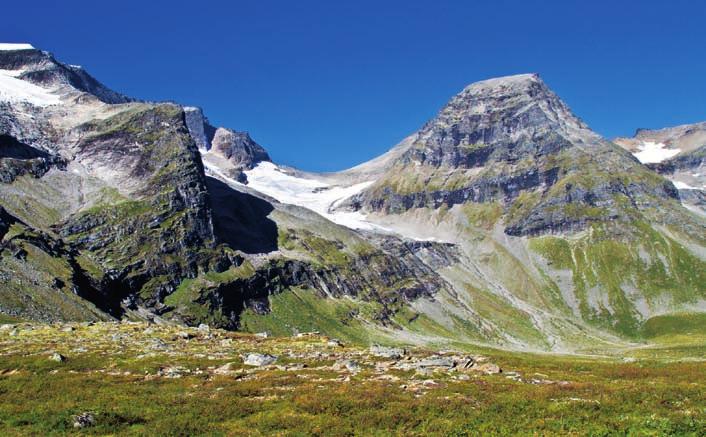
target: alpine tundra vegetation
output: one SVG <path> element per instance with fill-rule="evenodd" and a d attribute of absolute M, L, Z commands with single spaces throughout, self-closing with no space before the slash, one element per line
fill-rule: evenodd
<path fill-rule="evenodd" d="M 3 435 L 44 435 L 78 430 L 100 434 L 235 434 L 399 435 L 556 434 L 704 435 L 706 431 L 706 123 L 637 132 L 634 138 L 605 139 L 587 127 L 536 73 L 507 76 L 469 84 L 430 120 L 380 157 L 341 172 L 315 173 L 280 165 L 248 133 L 211 124 L 200 107 L 138 100 L 112 91 L 79 67 L 61 63 L 50 53 L 25 44 L 0 44 L 0 337 L 0 429 Z"/>

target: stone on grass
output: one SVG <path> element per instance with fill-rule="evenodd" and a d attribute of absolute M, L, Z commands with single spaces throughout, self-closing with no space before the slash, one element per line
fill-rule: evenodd
<path fill-rule="evenodd" d="M 76 428 L 84 428 L 93 426 L 96 424 L 96 420 L 93 414 L 89 412 L 85 412 L 74 416 L 74 420 L 73 427 Z"/>
<path fill-rule="evenodd" d="M 189 333 L 185 331 L 180 331 L 176 333 L 176 337 L 177 339 L 181 339 L 188 340 L 194 337 L 193 334 Z"/>
<path fill-rule="evenodd" d="M 66 361 L 66 357 L 60 354 L 55 352 L 49 356 L 49 360 L 61 363 Z"/>
<path fill-rule="evenodd" d="M 344 346 L 343 342 L 339 340 L 334 338 L 335 339 L 331 339 L 327 342 L 328 346 L 338 347 L 342 347 Z"/>
<path fill-rule="evenodd" d="M 345 369 L 352 373 L 356 373 L 361 371 L 361 366 L 356 361 L 350 360 L 343 360 L 337 362 L 333 365 L 334 370 L 341 370 Z"/>
<path fill-rule="evenodd" d="M 370 353 L 375 356 L 380 357 L 386 358 L 397 359 L 402 358 L 406 353 L 405 349 L 399 348 L 388 347 L 377 345 L 372 345 L 370 348 Z"/>
<path fill-rule="evenodd" d="M 254 366 L 258 367 L 265 366 L 272 364 L 276 361 L 278 357 L 268 354 L 252 353 L 248 353 L 243 357 L 243 361 L 245 365 Z"/>
<path fill-rule="evenodd" d="M 229 375 L 233 373 L 234 373 L 233 367 L 234 363 L 230 362 L 214 369 L 213 373 L 219 375 Z"/>
<path fill-rule="evenodd" d="M 414 362 L 406 363 L 405 362 L 404 367 L 414 369 L 433 369 L 435 368 L 450 369 L 454 367 L 455 363 L 453 359 L 444 357 L 431 357 Z"/>
<path fill-rule="evenodd" d="M 479 364 L 473 366 L 473 370 L 484 373 L 489 375 L 502 373 L 502 369 L 497 365 L 493 363 L 488 362 Z"/>

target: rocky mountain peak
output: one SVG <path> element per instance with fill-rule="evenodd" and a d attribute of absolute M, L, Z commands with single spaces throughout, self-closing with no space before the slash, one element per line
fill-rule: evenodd
<path fill-rule="evenodd" d="M 89 74 L 81 67 L 74 65 L 68 65 L 60 62 L 49 52 L 40 50 L 26 44 L 3 44 L 6 48 L 0 47 L 0 70 L 12 71 L 14 77 L 45 88 L 57 88 L 69 91 L 73 90 L 90 94 L 103 102 L 112 104 L 129 102 L 134 100 L 108 88 Z"/>
<path fill-rule="evenodd" d="M 552 92 L 537 74 L 522 74 L 480 81 L 472 84 L 451 99 L 443 109 L 418 132 L 415 144 L 405 158 L 435 166 L 470 167 L 481 165 L 492 155 L 503 160 L 518 160 L 525 154 L 536 155 L 539 149 L 553 149 L 571 139 L 585 139 L 596 137 L 581 120 L 577 118 L 556 94 Z"/>

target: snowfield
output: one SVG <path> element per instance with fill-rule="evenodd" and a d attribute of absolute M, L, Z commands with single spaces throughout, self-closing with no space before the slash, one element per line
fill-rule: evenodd
<path fill-rule="evenodd" d="M 44 107 L 61 103 L 60 97 L 41 87 L 17 78 L 22 72 L 22 70 L 0 70 L 0 102 L 17 103 L 29 103 L 36 106 Z"/>
<path fill-rule="evenodd" d="M 331 185 L 321 181 L 293 176 L 271 162 L 261 162 L 254 169 L 243 172 L 247 175 L 248 187 L 275 199 L 281 203 L 296 205 L 306 208 L 315 212 L 337 224 L 353 229 L 374 230 L 386 230 L 381 227 L 367 221 L 365 214 L 357 211 L 333 211 L 333 209 L 347 199 L 359 193 L 375 181 L 368 181 L 346 187 Z M 217 166 L 204 160 L 205 167 L 215 175 L 233 184 L 243 185 L 225 175 Z"/>
<path fill-rule="evenodd" d="M 658 163 L 670 158 L 680 153 L 679 149 L 668 149 L 665 144 L 652 142 L 648 141 L 644 141 L 639 147 L 639 151 L 634 153 L 634 155 L 642 164 L 653 163 Z"/>
<path fill-rule="evenodd" d="M 673 183 L 677 189 L 684 189 L 697 190 L 700 188 L 691 186 L 685 183 L 680 181 L 672 180 Z"/>
<path fill-rule="evenodd" d="M 25 50 L 31 49 L 35 49 L 31 44 L 23 43 L 0 43 L 0 50 L 4 51 Z"/>

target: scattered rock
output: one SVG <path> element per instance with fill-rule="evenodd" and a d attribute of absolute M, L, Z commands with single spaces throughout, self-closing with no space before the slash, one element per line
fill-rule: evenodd
<path fill-rule="evenodd" d="M 422 381 L 422 385 L 426 387 L 437 387 L 441 385 L 434 380 L 430 379 L 429 379 L 427 380 Z"/>
<path fill-rule="evenodd" d="M 4 324 L 0 325 L 0 331 L 7 331 L 12 330 L 16 328 L 16 325 L 10 324 Z"/>
<path fill-rule="evenodd" d="M 60 354 L 55 352 L 49 356 L 49 360 L 61 363 L 66 361 L 66 357 Z"/>
<path fill-rule="evenodd" d="M 339 340 L 334 338 L 335 339 L 330 339 L 327 343 L 328 346 L 337 347 L 344 347 L 344 343 Z"/>
<path fill-rule="evenodd" d="M 88 427 L 95 426 L 96 420 L 93 414 L 89 412 L 85 412 L 74 416 L 74 420 L 73 427 L 76 428 L 84 428 Z"/>
<path fill-rule="evenodd" d="M 256 337 L 265 339 L 269 337 L 269 334 L 266 332 L 260 332 L 255 334 Z"/>
<path fill-rule="evenodd" d="M 481 372 L 489 375 L 502 373 L 502 369 L 497 365 L 493 363 L 488 362 L 484 363 L 475 365 L 471 368 L 475 371 Z"/>
<path fill-rule="evenodd" d="M 319 331 L 313 331 L 311 332 L 298 333 L 294 336 L 297 338 L 303 338 L 321 335 Z"/>
<path fill-rule="evenodd" d="M 176 339 L 180 339 L 187 340 L 191 339 L 195 336 L 192 334 L 184 331 L 180 331 L 176 333 Z"/>
<path fill-rule="evenodd" d="M 66 326 L 61 329 L 62 332 L 71 332 L 75 331 L 75 328 L 71 326 Z"/>
<path fill-rule="evenodd" d="M 377 345 L 372 345 L 370 348 L 370 353 L 375 356 L 379 357 L 395 359 L 399 359 L 403 357 L 406 353 L 405 349 L 399 348 L 388 347 Z"/>
<path fill-rule="evenodd" d="M 455 360 L 456 368 L 459 370 L 463 371 L 470 370 L 476 363 L 476 359 L 472 357 L 464 357 L 459 359 Z"/>
<path fill-rule="evenodd" d="M 234 373 L 233 366 L 235 364 L 230 362 L 216 368 L 213 372 L 214 374 L 221 375 L 230 375 Z"/>
<path fill-rule="evenodd" d="M 162 340 L 157 338 L 151 340 L 150 348 L 154 350 L 165 350 L 169 348 L 167 344 Z"/>
<path fill-rule="evenodd" d="M 202 333 L 210 333 L 210 329 L 209 325 L 205 324 L 201 323 L 203 324 L 199 324 L 197 330 Z"/>
<path fill-rule="evenodd" d="M 256 353 L 248 353 L 243 358 L 244 364 L 257 367 L 266 366 L 274 363 L 279 358 L 273 355 Z"/>
<path fill-rule="evenodd" d="M 169 366 L 167 367 L 163 367 L 159 369 L 157 375 L 165 378 L 181 378 L 185 374 L 190 373 L 189 369 L 183 367 L 177 366 L 173 367 Z"/>
<path fill-rule="evenodd" d="M 395 367 L 405 370 L 419 370 L 426 369 L 431 370 L 436 368 L 448 370 L 454 368 L 456 364 L 454 360 L 450 358 L 434 356 L 424 359 L 417 361 L 413 361 L 401 363 Z"/>
<path fill-rule="evenodd" d="M 359 373 L 362 369 L 360 364 L 353 360 L 347 359 L 349 360 L 345 360 L 339 361 L 334 364 L 333 369 L 339 371 L 345 369 L 352 373 Z"/>

